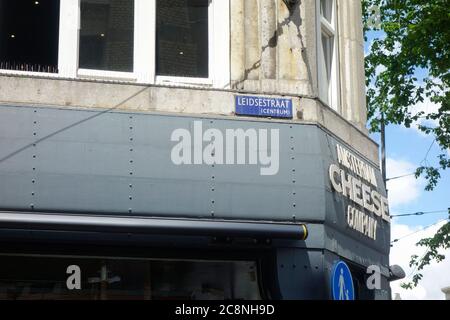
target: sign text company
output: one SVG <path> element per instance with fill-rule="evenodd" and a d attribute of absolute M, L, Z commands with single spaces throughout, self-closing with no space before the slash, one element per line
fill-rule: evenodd
<path fill-rule="evenodd" d="M 332 164 L 329 169 L 329 176 L 333 190 L 342 196 L 349 199 L 351 203 L 347 209 L 346 218 L 348 227 L 360 233 L 373 240 L 377 240 L 377 231 L 380 221 L 390 222 L 388 199 L 379 192 L 374 168 L 344 147 L 337 145 L 338 164 Z"/>

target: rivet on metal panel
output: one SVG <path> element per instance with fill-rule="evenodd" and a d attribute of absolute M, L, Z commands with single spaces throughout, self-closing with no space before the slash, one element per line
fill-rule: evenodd
<path fill-rule="evenodd" d="M 130 137 L 129 135 L 130 148 L 129 150 L 130 154 L 134 152 L 134 149 L 132 144 L 134 141 L 134 134 L 133 129 L 134 131 L 133 120 L 134 116 L 130 115 L 129 118 L 130 119 L 129 123 Z M 134 160 L 130 155 L 129 163 L 130 167 L 129 168 L 130 172 L 130 176 L 134 176 Z M 131 201 L 133 201 L 133 193 L 134 185 L 133 185 L 130 180 L 129 185 L 130 190 L 129 199 Z M 132 208 L 130 208 L 129 211 L 130 215 L 132 212 Z"/>

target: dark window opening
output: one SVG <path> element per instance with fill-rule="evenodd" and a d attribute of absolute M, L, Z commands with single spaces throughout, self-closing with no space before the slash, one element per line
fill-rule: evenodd
<path fill-rule="evenodd" d="M 258 269 L 255 262 L 237 261 L 163 260 L 116 258 L 102 258 L 51 256 L 0 256 L 0 300 L 175 300 L 256 300 L 261 299 L 258 283 Z M 67 274 L 68 266 L 78 266 L 80 271 L 80 290 L 68 290 L 67 285 L 67 280 L 71 274 Z"/>
<path fill-rule="evenodd" d="M 58 73 L 58 68 L 59 17 L 60 13 L 60 0 L 20 1 L 0 0 L 0 69 L 9 70 L 39 72 Z"/>
<path fill-rule="evenodd" d="M 134 36 L 134 1 L 126 0 L 81 0 L 81 19 L 80 42 L 79 67 L 83 69 L 90 69 L 108 71 L 133 72 Z"/>
<path fill-rule="evenodd" d="M 157 75 L 186 77 L 209 78 L 209 47 L 208 8 L 210 0 L 157 0 L 157 8 L 156 71 Z"/>
<path fill-rule="evenodd" d="M 373 300 L 375 299 L 374 290 L 369 290 L 366 284 L 368 277 L 368 275 L 363 268 L 360 267 L 352 264 L 349 265 L 352 274 L 354 287 L 355 299 L 358 300 Z"/>

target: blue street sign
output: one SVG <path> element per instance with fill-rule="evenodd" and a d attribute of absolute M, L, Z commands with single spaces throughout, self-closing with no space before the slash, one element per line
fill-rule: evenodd
<path fill-rule="evenodd" d="M 349 268 L 345 262 L 339 260 L 334 266 L 332 270 L 331 281 L 331 285 L 333 297 L 334 300 L 355 300 L 355 295 L 353 281 L 351 273 Z"/>
<path fill-rule="evenodd" d="M 243 115 L 261 117 L 281 118 L 292 119 L 293 117 L 293 104 L 292 99 L 272 98 L 252 96 L 236 96 L 236 115 Z"/>

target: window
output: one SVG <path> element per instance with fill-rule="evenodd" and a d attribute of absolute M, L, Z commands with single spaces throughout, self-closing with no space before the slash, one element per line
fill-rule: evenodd
<path fill-rule="evenodd" d="M 91 69 L 108 71 L 133 72 L 134 32 L 134 1 L 126 0 L 81 0 L 80 10 L 81 14 L 80 42 L 79 63 L 79 67 L 83 69 Z"/>
<path fill-rule="evenodd" d="M 209 0 L 158 0 L 156 18 L 157 24 L 156 71 L 157 75 L 202 78 L 209 78 L 209 27 L 208 23 L 209 19 Z"/>
<path fill-rule="evenodd" d="M 248 261 L 149 260 L 151 259 L 77 257 L 51 256 L 14 256 L 0 255 L 0 300 L 175 300 L 257 300 L 261 298 L 258 280 L 258 270 L 255 262 Z M 80 268 L 80 290 L 68 290 L 67 285 L 67 268 L 74 265 Z"/>
<path fill-rule="evenodd" d="M 336 6 L 336 0 L 318 0 L 318 12 L 317 16 L 319 17 L 318 28 L 318 60 L 319 82 L 319 94 L 321 99 L 331 107 L 337 111 L 339 107 L 338 76 L 338 54 Z"/>
<path fill-rule="evenodd" d="M 75 78 L 82 77 L 130 81 L 149 84 L 194 85 L 206 85 L 225 89 L 230 83 L 229 1 L 217 0 L 59 0 L 22 1 L 0 0 L 0 70 L 10 69 L 28 71 L 40 71 L 53 72 L 64 78 Z"/>
<path fill-rule="evenodd" d="M 58 50 L 60 0 L 20 1 L 0 0 L 0 69 L 5 70 L 54 73 L 58 73 Z"/>

